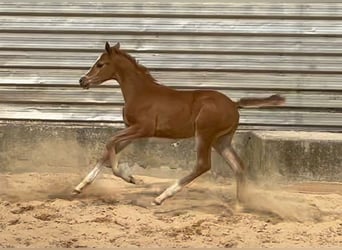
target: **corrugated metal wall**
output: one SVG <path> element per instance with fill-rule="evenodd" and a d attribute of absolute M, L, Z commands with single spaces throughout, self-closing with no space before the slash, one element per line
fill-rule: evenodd
<path fill-rule="evenodd" d="M 161 83 L 178 88 L 210 88 L 220 90 L 234 99 L 247 96 L 266 96 L 272 93 L 279 93 L 287 97 L 287 106 L 277 109 L 250 109 L 241 111 L 241 123 L 246 128 L 277 128 L 284 127 L 329 130 L 342 130 L 342 3 L 308 3 L 297 1 L 292 3 L 260 2 L 236 2 L 201 3 L 194 1 L 165 2 L 123 1 L 35 0 L 1 0 L 0 8 L 0 119 L 12 119 L 74 121 L 90 121 L 121 122 L 122 97 L 117 85 L 109 84 L 86 91 L 79 88 L 78 79 L 87 70 L 103 49 L 105 41 L 121 42 L 121 47 L 129 51 L 144 64 Z"/>

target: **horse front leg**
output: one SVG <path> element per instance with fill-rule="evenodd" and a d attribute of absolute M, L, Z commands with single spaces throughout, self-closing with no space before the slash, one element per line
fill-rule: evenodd
<path fill-rule="evenodd" d="M 140 138 L 145 136 L 144 130 L 136 126 L 131 126 L 133 127 L 128 127 L 120 131 L 114 136 L 111 139 L 107 144 L 105 153 L 102 157 L 97 163 L 93 170 L 89 172 L 85 178 L 75 187 L 73 193 L 77 194 L 81 193 L 84 188 L 92 183 L 98 175 L 104 166 L 108 165 L 108 162 L 112 169 L 114 175 L 121 178 L 126 181 L 130 183 L 137 183 L 137 180 L 129 173 L 128 168 L 118 168 L 118 154 L 126 147 L 135 139 Z"/>
<path fill-rule="evenodd" d="M 111 166 L 112 172 L 115 176 L 120 178 L 129 183 L 136 184 L 140 182 L 141 181 L 137 181 L 137 179 L 132 176 L 132 170 L 129 166 L 128 164 L 122 165 L 124 164 L 118 165 L 117 160 L 115 160 L 115 164 Z"/>
<path fill-rule="evenodd" d="M 109 156 L 109 162 L 112 169 L 113 174 L 118 177 L 129 183 L 136 184 L 137 180 L 132 176 L 129 168 L 125 165 L 126 167 L 118 165 L 120 149 L 124 146 L 128 145 L 131 141 L 139 138 L 147 136 L 142 128 L 138 126 L 131 126 L 121 131 L 111 138 L 111 140 L 106 144 L 106 148 Z"/>
<path fill-rule="evenodd" d="M 89 172 L 86 176 L 74 189 L 72 193 L 74 194 L 78 194 L 81 193 L 84 188 L 92 183 L 98 175 L 104 166 L 108 158 L 108 154 L 104 156 L 96 163 L 96 164 L 93 170 Z"/>
<path fill-rule="evenodd" d="M 135 179 L 131 174 L 130 167 L 129 169 L 128 165 L 119 165 L 119 157 L 120 153 L 109 144 L 107 147 L 108 147 L 107 151 L 109 155 L 109 164 L 107 167 L 111 168 L 114 175 L 126 181 L 126 182 L 136 184 L 136 180 Z"/>

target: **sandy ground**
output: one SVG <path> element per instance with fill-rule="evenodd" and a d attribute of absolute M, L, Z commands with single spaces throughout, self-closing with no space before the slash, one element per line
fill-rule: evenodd
<path fill-rule="evenodd" d="M 67 174 L 23 173 L 25 174 L 0 174 L 0 247 L 153 247 L 319 247 L 342 246 L 342 184 L 306 183 L 283 187 L 271 185 L 262 187 L 249 184 L 249 199 L 244 207 L 237 205 L 234 193 L 235 184 L 229 180 L 225 180 L 220 183 L 214 182 L 207 178 L 201 178 L 161 206 L 152 206 L 151 202 L 172 180 L 163 178 L 140 176 L 144 183 L 139 185 L 128 184 L 110 175 L 102 174 L 82 195 L 72 199 L 69 194 L 71 188 L 80 181 L 80 176 Z"/>

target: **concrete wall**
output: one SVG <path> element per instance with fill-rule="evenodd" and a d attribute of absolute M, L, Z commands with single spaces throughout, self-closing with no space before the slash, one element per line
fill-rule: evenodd
<path fill-rule="evenodd" d="M 39 122 L 17 122 L 0 122 L 0 172 L 28 172 L 32 171 L 45 172 L 80 172 L 84 173 L 91 169 L 103 151 L 105 142 L 121 127 L 115 124 L 88 123 L 74 124 Z M 305 180 L 319 180 L 342 181 L 342 135 L 335 133 L 312 133 L 290 131 L 286 132 L 277 131 L 275 132 L 239 132 L 234 139 L 234 146 L 248 167 L 250 178 L 259 181 L 266 181 L 271 178 L 281 181 L 298 179 Z M 144 139 L 130 145 L 123 153 L 121 157 L 121 162 L 127 162 L 131 165 L 136 163 L 148 169 L 159 168 L 161 172 L 172 169 L 189 170 L 194 166 L 196 154 L 193 139 L 181 140 Z M 214 151 L 212 160 L 213 164 L 212 173 L 214 177 L 231 176 L 231 171 L 221 158 Z"/>
<path fill-rule="evenodd" d="M 342 133 L 305 132 L 285 131 L 280 131 L 264 132 L 260 131 L 258 132 L 253 132 L 247 144 L 245 161 L 250 167 L 250 174 L 254 179 L 258 179 L 262 181 L 266 180 L 271 176 L 278 180 L 286 179 L 291 180 L 315 180 L 338 181 L 342 181 Z"/>

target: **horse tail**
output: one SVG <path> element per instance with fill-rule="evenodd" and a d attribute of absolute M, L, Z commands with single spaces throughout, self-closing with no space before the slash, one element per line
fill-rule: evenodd
<path fill-rule="evenodd" d="M 254 107 L 273 106 L 279 106 L 285 103 L 285 98 L 277 94 L 278 95 L 273 95 L 266 98 L 242 98 L 238 101 L 236 103 L 239 108 Z"/>

